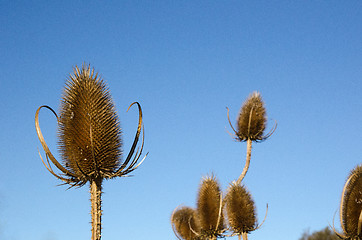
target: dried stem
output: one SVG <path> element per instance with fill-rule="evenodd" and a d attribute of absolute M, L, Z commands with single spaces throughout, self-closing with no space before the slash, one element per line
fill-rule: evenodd
<path fill-rule="evenodd" d="M 247 141 L 247 145 L 246 162 L 244 168 L 236 183 L 238 185 L 239 185 L 245 176 L 248 170 L 250 164 L 251 154 L 252 145 L 252 141 L 253 140 L 249 139 Z"/>
<path fill-rule="evenodd" d="M 362 212 L 361 210 L 359 217 L 358 224 L 357 235 L 360 236 L 362 232 Z"/>
<path fill-rule="evenodd" d="M 245 232 L 243 232 L 242 235 L 243 240 L 247 240 L 248 238 L 247 233 Z"/>
<path fill-rule="evenodd" d="M 102 183 L 102 178 L 96 178 L 96 179 L 90 181 L 91 204 L 91 208 L 92 224 L 92 240 L 100 240 L 101 238 L 101 214 L 102 216 L 101 203 Z"/>

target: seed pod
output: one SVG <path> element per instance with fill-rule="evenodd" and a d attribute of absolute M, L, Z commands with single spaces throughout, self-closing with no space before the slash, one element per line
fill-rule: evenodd
<path fill-rule="evenodd" d="M 355 167 L 350 174 L 346 183 L 344 189 L 342 196 L 341 205 L 341 222 L 343 231 L 345 235 L 351 239 L 354 239 L 358 237 L 361 238 L 362 236 L 361 230 L 362 224 L 361 213 L 362 215 L 362 165 L 358 165 L 360 166 Z"/>
<path fill-rule="evenodd" d="M 205 177 L 202 182 L 199 190 L 197 204 L 197 214 L 200 222 L 201 234 L 206 237 L 214 237 L 218 235 L 223 232 L 224 226 L 224 220 L 222 208 L 223 208 L 222 201 L 222 193 L 219 185 L 215 178 L 216 177 Z"/>
<path fill-rule="evenodd" d="M 118 118 L 113 102 L 106 84 L 95 74 L 93 69 L 87 68 L 84 65 L 81 71 L 77 66 L 74 70 L 74 75 L 71 75 L 66 83 L 61 102 L 58 134 L 59 136 L 59 148 L 66 168 L 77 176 L 81 175 L 85 175 L 92 179 L 96 177 L 106 178 L 117 170 L 120 164 L 121 154 L 121 130 Z"/>
<path fill-rule="evenodd" d="M 226 204 L 226 211 L 228 219 L 229 224 L 233 231 L 233 232 L 238 234 L 247 233 L 256 229 L 257 225 L 257 221 L 256 214 L 255 205 L 251 195 L 244 186 L 238 184 L 232 183 L 229 188 L 227 194 L 225 198 Z"/>
<path fill-rule="evenodd" d="M 198 239 L 197 233 L 200 231 L 195 210 L 189 207 L 183 207 L 175 211 L 173 215 L 172 214 L 171 222 L 175 230 L 182 239 L 189 240 L 193 240 Z"/>
<path fill-rule="evenodd" d="M 263 135 L 266 125 L 266 112 L 262 98 L 259 92 L 253 92 L 244 103 L 239 114 L 236 134 L 239 141 L 245 141 L 249 139 L 253 141 L 257 141 L 265 139 Z"/>

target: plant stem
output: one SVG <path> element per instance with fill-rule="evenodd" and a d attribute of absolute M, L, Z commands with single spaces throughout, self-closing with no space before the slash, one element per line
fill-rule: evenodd
<path fill-rule="evenodd" d="M 247 240 L 248 238 L 247 233 L 245 232 L 243 232 L 242 235 L 243 240 Z"/>
<path fill-rule="evenodd" d="M 238 185 L 239 185 L 245 176 L 248 170 L 250 163 L 251 156 L 252 142 L 249 138 L 247 141 L 247 145 L 246 162 L 244 168 L 236 183 Z"/>
<path fill-rule="evenodd" d="M 91 205 L 92 226 L 92 240 L 100 240 L 101 238 L 101 214 L 102 216 L 101 203 L 102 183 L 102 178 L 97 178 L 90 181 Z"/>

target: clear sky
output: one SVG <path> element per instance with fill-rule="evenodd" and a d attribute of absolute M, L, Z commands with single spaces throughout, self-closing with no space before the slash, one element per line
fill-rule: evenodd
<path fill-rule="evenodd" d="M 123 130 L 124 152 L 128 154 L 137 126 L 137 108 L 125 112 L 133 101 L 140 101 L 144 112 L 145 136 L 145 151 L 150 154 L 140 168 L 133 172 L 133 177 L 112 179 L 104 183 L 103 206 L 103 239 L 133 239 L 137 240 L 175 239 L 170 223 L 170 216 L 174 208 L 181 204 L 196 207 L 196 197 L 201 177 L 214 172 L 224 191 L 230 182 L 240 175 L 245 160 L 246 144 L 234 141 L 228 133 L 227 106 L 233 123 L 245 98 L 253 91 L 260 91 L 266 104 L 269 121 L 268 130 L 277 121 L 279 126 L 273 136 L 264 142 L 253 145 L 251 164 L 244 183 L 252 194 L 257 207 L 259 222 L 263 219 L 267 202 L 270 206 L 267 218 L 263 226 L 248 237 L 252 240 L 297 240 L 305 229 L 320 230 L 332 222 L 334 213 L 338 210 L 342 188 L 350 170 L 362 161 L 362 1 L 97 1 L 4 1 L 0 2 L 0 163 L 0 240 L 44 240 L 91 239 L 89 186 L 68 190 L 42 166 L 37 149 L 43 153 L 34 128 L 34 117 L 37 107 L 46 104 L 58 110 L 65 80 L 75 65 L 81 66 L 83 62 L 90 63 L 107 82 L 117 108 Z M 42 111 L 40 117 L 41 126 L 50 147 L 56 157 L 61 158 L 57 152 L 56 123 L 50 112 Z M 334 222 L 339 229 L 338 213 Z"/>

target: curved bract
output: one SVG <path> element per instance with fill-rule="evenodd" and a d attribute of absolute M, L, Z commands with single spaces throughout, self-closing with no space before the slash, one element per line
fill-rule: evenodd
<path fill-rule="evenodd" d="M 98 77 L 90 67 L 84 67 L 80 70 L 77 66 L 74 70 L 74 73 L 69 78 L 66 84 L 61 103 L 60 112 L 59 117 L 54 110 L 48 106 L 42 106 L 37 109 L 35 117 L 35 123 L 38 137 L 42 145 L 46 155 L 46 161 L 42 160 L 47 169 L 55 176 L 59 179 L 72 186 L 81 186 L 95 179 L 107 179 L 115 177 L 125 176 L 134 170 L 141 164 L 144 159 L 139 161 L 143 149 L 144 135 L 142 135 L 142 143 L 140 148 L 136 151 L 137 146 L 141 132 L 143 132 L 142 115 L 142 110 L 139 102 L 134 102 L 129 106 L 137 105 L 139 113 L 139 117 L 137 131 L 131 149 L 124 162 L 121 161 L 122 151 L 121 129 L 117 113 L 108 89 L 103 80 Z M 57 161 L 49 149 L 47 144 L 40 129 L 39 120 L 39 111 L 43 108 L 48 108 L 55 116 L 58 123 L 58 144 L 62 159 L 62 164 Z M 49 160 L 60 170 L 60 174 L 55 173 L 52 168 Z"/>

